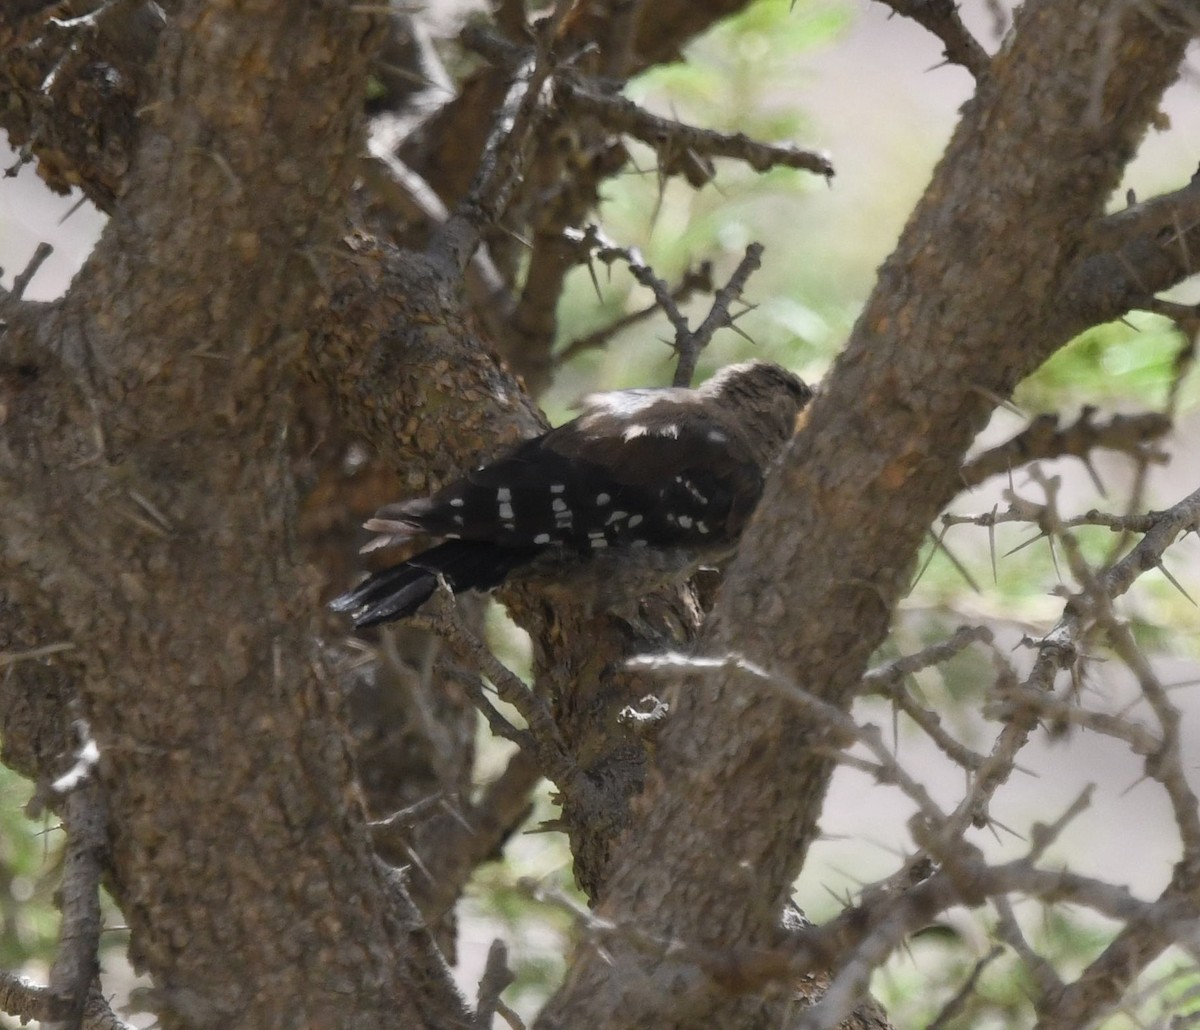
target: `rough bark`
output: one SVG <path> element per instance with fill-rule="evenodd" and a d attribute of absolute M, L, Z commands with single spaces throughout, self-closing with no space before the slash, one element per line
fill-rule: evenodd
<path fill-rule="evenodd" d="M 442 1026 L 447 1012 L 421 1011 L 411 972 L 395 959 L 411 952 L 409 933 L 374 862 L 335 695 L 314 645 L 315 582 L 295 555 L 295 501 L 286 440 L 294 372 L 356 155 L 358 108 L 373 33 L 371 22 L 341 5 L 271 4 L 195 4 L 182 11 L 161 40 L 154 70 L 158 99 L 143 112 L 134 166 L 104 237 L 63 303 L 10 320 L 3 353 L 7 368 L 31 370 L 6 415 L 2 470 L 4 559 L 51 600 L 80 661 L 79 701 L 101 755 L 99 771 L 109 802 L 111 886 L 132 928 L 132 958 L 154 976 L 164 1026 Z"/>

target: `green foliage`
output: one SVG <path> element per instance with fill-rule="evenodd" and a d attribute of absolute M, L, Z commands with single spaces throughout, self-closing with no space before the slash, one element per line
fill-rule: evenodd
<path fill-rule="evenodd" d="M 583 908 L 586 904 L 575 889 L 570 869 L 570 853 L 561 834 L 525 832 L 508 843 L 503 863 L 484 865 L 476 872 L 462 906 L 464 931 L 475 939 L 462 944 L 486 949 L 492 938 L 501 937 L 509 949 L 509 967 L 514 974 L 514 982 L 505 992 L 505 1001 L 530 1019 L 561 980 L 565 968 L 574 921 L 565 906 L 537 899 L 543 890 L 551 898 L 562 898 Z M 535 797 L 535 810 L 529 825 L 534 828 L 558 814 L 545 789 Z"/>
<path fill-rule="evenodd" d="M 59 917 L 52 896 L 57 877 L 62 834 L 52 828 L 55 824 L 51 816 L 41 827 L 25 817 L 24 810 L 33 793 L 32 785 L 7 768 L 0 766 L 0 921 L 0 968 L 20 970 L 32 963 L 48 964 L 52 960 Z"/>
<path fill-rule="evenodd" d="M 1070 403 L 1099 404 L 1134 401 L 1155 408 L 1163 407 L 1176 372 L 1176 363 L 1185 344 L 1174 324 L 1160 316 L 1142 312 L 1132 312 L 1126 321 L 1106 323 L 1086 331 L 1060 350 L 1022 384 L 1016 394 L 1016 402 L 1034 411 L 1055 411 Z M 1200 398 L 1200 381 L 1194 373 L 1189 379 L 1184 399 L 1185 407 L 1195 405 Z"/>
<path fill-rule="evenodd" d="M 719 333 L 703 359 L 701 379 L 719 366 L 752 356 L 767 356 L 815 377 L 817 369 L 828 363 L 849 328 L 855 308 L 829 298 L 818 288 L 811 248 L 797 233 L 810 199 L 825 196 L 826 186 L 818 176 L 784 168 L 761 176 L 737 161 L 717 160 L 717 179 L 699 192 L 677 179 L 661 180 L 651 149 L 633 144 L 631 169 L 605 186 L 600 223 L 618 244 L 638 247 L 659 278 L 673 285 L 691 263 L 712 259 L 718 284 L 726 279 L 752 240 L 765 240 L 768 250 L 763 269 L 753 277 L 743 300 L 756 307 L 737 322 L 749 341 L 728 330 Z M 811 130 L 801 102 L 805 71 L 797 56 L 828 44 L 849 24 L 850 8 L 836 0 L 791 4 L 785 0 L 759 0 L 691 45 L 686 61 L 654 69 L 631 84 L 628 95 L 657 113 L 721 131 L 742 132 L 759 139 L 807 145 Z M 587 353 L 563 368 L 545 404 L 553 417 L 563 418 L 582 393 L 594 390 L 666 383 L 671 376 L 670 326 L 659 312 L 595 352 Z M 586 269 L 574 271 L 560 305 L 561 346 L 653 301 L 619 264 L 610 269 L 596 268 L 600 299 Z M 710 306 L 712 297 L 700 297 L 684 310 L 696 325 Z M 807 257 L 792 261 L 790 252 L 798 245 Z"/>
<path fill-rule="evenodd" d="M 942 1025 L 943 1030 L 1018 1030 L 1036 1022 L 1031 1000 L 1038 996 L 1038 985 L 1010 947 L 997 945 L 993 922 L 958 912 L 952 923 L 942 923 L 912 937 L 907 951 L 899 952 L 877 973 L 871 987 L 887 1010 L 892 1024 L 901 1027 L 929 1026 L 993 949 L 997 952 L 983 964 L 972 992 Z M 1070 981 L 1113 940 L 1115 929 L 1094 917 L 1058 908 L 1046 909 L 1029 904 L 1017 906 L 1017 915 L 1027 942 L 1063 980 Z M 1197 998 L 1200 972 L 1181 955 L 1170 952 L 1147 970 L 1126 1009 L 1097 1025 L 1098 1030 L 1135 1030 L 1152 1025 L 1165 1026 L 1172 1015 L 1185 1017 L 1200 1008 Z"/>

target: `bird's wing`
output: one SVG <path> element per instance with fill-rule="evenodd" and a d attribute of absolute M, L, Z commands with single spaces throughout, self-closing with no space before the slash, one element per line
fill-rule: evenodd
<path fill-rule="evenodd" d="M 726 426 L 706 412 L 692 390 L 640 390 L 597 396 L 580 418 L 521 445 L 504 458 L 478 468 L 432 497 L 385 507 L 367 528 L 398 536 L 425 533 L 440 537 L 490 541 L 512 547 L 562 544 L 590 551 L 612 546 L 701 546 L 722 544 L 736 538 L 762 492 L 762 472 L 737 438 L 736 427 Z"/>

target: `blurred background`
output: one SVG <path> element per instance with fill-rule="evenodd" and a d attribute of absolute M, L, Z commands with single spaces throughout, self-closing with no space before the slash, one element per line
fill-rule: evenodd
<path fill-rule="evenodd" d="M 923 29 L 863 0 L 761 0 L 692 45 L 686 62 L 656 70 L 632 83 L 628 95 L 659 112 L 704 126 L 828 150 L 838 171 L 832 183 L 786 169 L 759 175 L 734 162 L 722 163 L 717 181 L 696 193 L 677 180 L 660 184 L 650 152 L 633 145 L 635 165 L 606 187 L 601 227 L 616 243 L 638 246 L 659 276 L 673 283 L 693 264 L 710 259 L 721 283 L 754 239 L 767 245 L 763 269 L 750 281 L 741 331 L 719 333 L 700 371 L 752 356 L 770 356 L 815 382 L 831 364 L 955 126 L 956 113 L 973 88 L 966 70 L 941 64 L 941 45 Z M 1022 755 L 1023 774 L 1003 788 L 992 809 L 1001 826 L 977 832 L 978 844 L 996 858 L 1024 854 L 1033 822 L 1055 820 L 1090 782 L 1097 785 L 1092 805 L 1066 832 L 1047 859 L 1153 897 L 1169 878 L 1179 847 L 1167 799 L 1124 745 L 1077 729 L 1056 733 L 1046 729 Z M 1072 343 L 1019 389 L 1013 410 L 1000 410 L 977 446 L 994 445 L 1019 431 L 1032 414 L 1057 411 L 1068 422 L 1088 403 L 1104 414 L 1173 408 L 1177 427 L 1164 445 L 1172 460 L 1149 469 L 1139 507 L 1167 507 L 1200 486 L 1200 376 L 1177 373 L 1177 357 L 1188 345 L 1165 320 L 1134 313 L 1127 322 L 1098 327 Z M 898 613 L 894 636 L 880 659 L 917 650 L 965 623 L 985 623 L 1020 670 L 1032 660 L 1021 640 L 1046 634 L 1062 612 L 1059 572 L 1044 540 L 997 561 L 994 577 L 987 530 L 960 525 L 945 538 L 969 579 L 938 551 Z M 506 860 L 483 868 L 463 909 L 459 973 L 470 994 L 492 938 L 507 939 L 519 978 L 507 997 L 527 1016 L 553 986 L 570 945 L 571 919 L 561 908 L 532 900 L 529 881 L 569 896 L 573 890 L 566 846 L 555 833 L 527 833 L 510 842 Z M 560 308 L 564 360 L 542 402 L 553 421 L 565 419 L 581 396 L 597 389 L 669 383 L 672 367 L 666 322 L 658 315 L 596 349 L 572 344 L 651 300 L 622 267 L 599 268 L 599 295 L 585 269 L 574 274 Z M 833 915 L 865 884 L 895 870 L 911 846 L 905 824 L 913 809 L 903 795 L 848 768 L 837 774 L 822 822 L 825 839 L 814 849 L 795 896 L 816 922 Z M 44 978 L 58 918 L 52 904 L 58 837 L 51 825 L 32 824 L 21 815 L 30 787 L 0 768 L 0 965 Z M 104 217 L 77 196 L 54 196 L 27 165 L 0 180 L 0 262 L 6 287 L 42 240 L 55 246 L 26 295 L 48 301 L 64 292 L 104 227 Z M 873 985 L 898 1027 L 924 1026 L 991 943 L 988 913 L 953 912 L 888 964 Z M 1152 571 L 1119 604 L 1185 714 L 1185 737 L 1200 755 L 1200 705 L 1200 611 L 1165 576 Z M 1141 199 L 1184 185 L 1200 160 L 1200 85 L 1191 73 L 1171 90 L 1164 108 L 1170 126 L 1148 138 L 1112 204 L 1123 207 L 1128 189 Z M 985 652 L 969 651 L 948 665 L 916 674 L 914 687 L 964 744 L 987 752 L 998 727 L 979 716 L 994 671 Z M 1030 939 L 1068 975 L 1101 949 L 1111 929 L 1095 917 L 1027 904 L 1016 906 Z M 1078 461 L 1043 462 L 1044 473 L 1062 478 L 1061 513 L 1126 509 L 1138 469 L 1124 456 L 1101 455 L 1094 465 L 1104 493 Z M 863 701 L 855 715 L 891 729 L 904 764 L 948 807 L 963 795 L 962 775 L 884 702 Z M 1003 957 L 980 979 L 980 1002 L 957 1027 L 1027 1026 L 1023 972 Z M 1197 985 L 1192 968 L 1172 953 L 1156 966 L 1142 1007 L 1105 1025 L 1140 1026 L 1159 1017 L 1162 997 L 1186 996 Z M 1136 689 L 1119 663 L 1096 661 L 1083 682 L 1086 705 L 1115 712 L 1137 702 Z M 1003 4 L 963 0 L 962 17 L 989 51 L 995 49 L 1009 13 Z M 1200 597 L 1200 543 L 1194 535 L 1167 552 L 1167 569 L 1193 597 Z M 529 661 L 521 636 L 495 611 L 492 643 L 505 662 L 522 671 Z M 471 4 L 429 3 L 431 29 L 451 55 L 454 33 Z M 979 515 L 1005 503 L 1006 482 L 991 482 L 955 500 L 950 511 Z M 505 748 L 481 735 L 481 782 L 503 767 Z M 1112 533 L 1080 531 L 1085 552 L 1099 562 L 1114 544 Z M 995 535 L 998 556 L 1030 538 L 1029 527 L 1001 526 Z M 124 939 L 115 910 L 107 967 L 118 970 Z M 1018 471 L 1011 486 L 1023 497 L 1044 499 L 1026 474 Z M 1194 280 L 1173 299 L 1200 301 Z M 554 815 L 544 797 L 530 825 Z"/>

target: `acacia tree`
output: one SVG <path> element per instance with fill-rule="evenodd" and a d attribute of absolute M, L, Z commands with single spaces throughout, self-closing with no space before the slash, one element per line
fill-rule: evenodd
<path fill-rule="evenodd" d="M 593 610 L 537 583 L 518 583 L 501 596 L 534 645 L 533 685 L 526 688 L 477 644 L 478 612 L 443 601 L 378 643 L 386 658 L 364 672 L 320 602 L 351 579 L 354 522 L 399 492 L 419 495 L 545 425 L 533 401 L 551 375 L 557 304 L 568 271 L 592 260 L 625 261 L 672 321 L 683 380 L 761 258 L 753 246 L 694 330 L 678 306 L 702 275 L 673 286 L 590 226 L 601 184 L 625 165 L 630 136 L 656 148 L 660 174 L 706 183 L 714 157 L 833 173 L 821 155 L 686 126 L 630 104 L 621 86 L 743 3 L 560 2 L 539 17 L 506 0 L 458 39 L 479 64 L 419 118 L 413 81 L 445 75 L 408 18 L 341 2 L 107 0 L 106 4 L 8 4 L 0 14 L 5 130 L 52 187 L 77 186 L 111 218 L 98 245 L 62 300 L 24 301 L 31 265 L 5 298 L 0 346 L 0 633 L 4 756 L 66 824 L 61 942 L 47 987 L 4 978 L 2 1007 L 55 1024 L 114 1025 L 96 985 L 97 885 L 102 878 L 131 927 L 131 957 L 150 977 L 163 1026 L 486 1026 L 503 1007 L 504 955 L 495 948 L 476 1004 L 459 996 L 442 959 L 454 942 L 453 906 L 469 876 L 523 820 L 537 779 L 551 779 L 588 911 L 564 982 L 539 1016 L 538 1027 L 886 1026 L 865 992 L 869 975 L 906 937 L 953 904 L 996 904 L 1001 936 L 1033 971 L 1040 1027 L 1080 1027 L 1110 1011 L 1164 947 L 1191 940 L 1200 906 L 1200 813 L 1183 773 L 1177 713 L 1113 602 L 1200 518 L 1200 492 L 1162 513 L 1090 517 L 1130 537 L 1104 566 L 1088 565 L 1046 479 L 1043 497 L 989 518 L 1026 518 L 1060 541 L 1075 581 L 1059 621 L 1021 671 L 995 653 L 994 746 L 977 754 L 949 735 L 903 686 L 906 672 L 989 640 L 985 628 L 968 629 L 941 646 L 870 670 L 933 518 L 967 485 L 1027 460 L 1114 446 L 1137 454 L 1167 427 L 1160 416 L 1058 428 L 1045 422 L 964 466 L 971 440 L 1017 383 L 1078 332 L 1137 308 L 1165 309 L 1192 331 L 1195 314 L 1154 298 L 1189 275 L 1200 244 L 1200 183 L 1104 214 L 1200 22 L 1196 4 L 1029 0 L 993 56 L 965 32 L 951 3 L 890 3 L 928 27 L 977 83 L 952 140 L 713 599 L 675 588 L 642 600 L 636 616 Z M 1174 877 L 1158 899 L 1041 865 L 1045 832 L 1021 861 L 990 865 L 970 836 L 1044 718 L 1083 723 L 1127 743 L 1170 799 L 1182 842 Z M 807 925 L 788 904 L 816 830 L 832 767 L 855 745 L 858 763 L 917 802 L 912 851 L 895 874 L 820 928 Z M 1068 983 L 1026 944 L 1008 906 L 1014 894 L 1086 905 L 1122 923 L 1106 949 Z M 885 695 L 970 774 L 961 803 L 944 811 L 849 705 L 870 690 Z M 1071 703 L 1069 683 L 1099 639 L 1133 669 L 1153 716 L 1146 725 Z M 468 803 L 475 705 L 520 748 L 502 775 Z M 520 728 L 497 713 L 479 677 L 520 711 Z M 367 152 L 363 106 L 378 118 Z"/>

